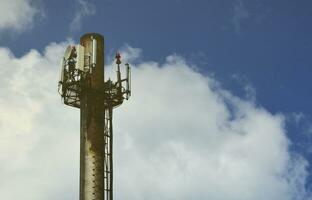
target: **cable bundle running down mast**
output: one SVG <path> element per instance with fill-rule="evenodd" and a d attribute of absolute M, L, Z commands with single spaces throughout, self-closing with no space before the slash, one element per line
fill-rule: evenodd
<path fill-rule="evenodd" d="M 120 69 L 121 61 L 121 57 L 119 53 L 116 54 L 117 74 L 117 82 L 109 80 L 104 83 L 104 39 L 100 34 L 94 33 L 89 33 L 82 36 L 79 45 L 67 47 L 62 63 L 61 74 L 58 89 L 64 103 L 69 106 L 80 108 L 80 113 L 81 117 L 80 124 L 80 193 L 80 200 L 113 200 L 113 127 L 112 123 L 113 109 L 122 104 L 125 99 L 128 100 L 131 94 L 130 77 L 130 68 L 129 64 L 125 64 L 127 74 L 126 78 L 122 79 Z"/>

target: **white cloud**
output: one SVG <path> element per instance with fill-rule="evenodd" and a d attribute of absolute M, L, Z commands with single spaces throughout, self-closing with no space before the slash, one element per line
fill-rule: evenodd
<path fill-rule="evenodd" d="M 36 15 L 43 12 L 38 8 L 38 6 L 33 1 L 33 0 L 0 0 L 0 31 L 6 30 L 23 31 L 23 30 L 31 28 L 33 25 L 34 20 Z"/>
<path fill-rule="evenodd" d="M 78 0 L 76 1 L 77 5 L 77 8 L 73 19 L 70 25 L 70 27 L 71 31 L 75 31 L 80 30 L 82 22 L 82 19 L 85 17 L 94 15 L 96 13 L 96 9 L 95 5 L 94 5 L 88 0 Z"/>
<path fill-rule="evenodd" d="M 254 105 L 254 103 L 235 96 L 228 91 L 219 87 L 215 79 L 201 75 L 189 66 L 181 56 L 168 56 L 164 63 L 140 61 L 133 69 L 133 97 L 115 110 L 114 128 L 115 142 L 115 199 L 127 199 L 132 200 L 149 199 L 178 200 L 191 199 L 247 200 L 297 200 L 308 199 L 305 185 L 308 174 L 306 168 L 308 163 L 302 156 L 288 152 L 290 144 L 286 136 L 284 115 L 274 115 L 265 109 Z M 20 58 L 16 58 L 8 49 L 0 48 L 0 82 L 3 88 L 0 92 L 0 152 L 0 193 L 3 199 L 22 199 L 27 200 L 56 199 L 78 199 L 79 151 L 79 110 L 62 105 L 57 90 L 59 59 L 63 53 L 66 43 L 49 45 L 42 55 L 34 49 Z M 130 62 L 140 60 L 140 50 L 128 47 L 122 51 L 122 55 Z M 109 64 L 107 74 L 113 74 L 114 68 Z"/>
<path fill-rule="evenodd" d="M 0 104 L 0 151 L 3 151 L 0 155 L 0 175 L 1 173 L 0 188 L 1 198 L 14 200 L 17 199 L 34 200 L 45 199 L 57 199 L 61 193 L 64 199 L 77 199 L 77 171 L 78 155 L 74 154 L 78 151 L 78 138 L 76 137 L 78 133 L 78 112 L 68 108 L 63 107 L 57 94 L 56 86 L 58 75 L 56 72 L 59 65 L 59 58 L 63 53 L 66 44 L 50 44 L 43 55 L 35 50 L 32 50 L 21 58 L 16 58 L 8 49 L 0 48 L 0 75 L 1 79 Z M 72 126 L 67 126 L 68 122 Z"/>

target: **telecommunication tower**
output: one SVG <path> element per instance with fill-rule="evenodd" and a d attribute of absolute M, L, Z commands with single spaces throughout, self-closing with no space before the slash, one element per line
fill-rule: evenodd
<path fill-rule="evenodd" d="M 79 200 L 113 200 L 113 125 L 112 120 L 114 108 L 122 104 L 124 100 L 129 98 L 131 93 L 130 86 L 130 68 L 129 64 L 125 64 L 127 77 L 122 79 L 120 69 L 121 62 L 119 53 L 116 54 L 117 74 L 117 81 L 104 80 L 104 38 L 100 34 L 94 33 L 90 33 L 83 35 L 80 39 L 80 44 L 72 46 L 68 46 L 62 61 L 61 76 L 58 85 L 58 89 L 64 103 L 69 106 L 75 107 L 80 109 L 80 189 Z"/>

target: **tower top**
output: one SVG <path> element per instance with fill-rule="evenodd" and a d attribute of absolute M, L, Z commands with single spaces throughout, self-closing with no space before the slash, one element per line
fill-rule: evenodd
<path fill-rule="evenodd" d="M 90 37 L 99 38 L 103 39 L 104 38 L 101 34 L 97 33 L 94 33 L 90 32 L 92 33 L 87 33 L 81 36 L 81 38 Z"/>

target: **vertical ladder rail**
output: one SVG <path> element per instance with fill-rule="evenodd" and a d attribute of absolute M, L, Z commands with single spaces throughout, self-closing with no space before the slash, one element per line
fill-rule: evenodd
<path fill-rule="evenodd" d="M 105 121 L 104 142 L 105 140 L 104 149 L 104 200 L 112 200 L 113 198 L 113 147 L 113 136 L 112 115 L 112 107 L 109 106 L 108 108 L 105 108 Z"/>

